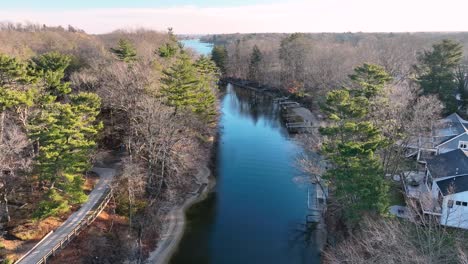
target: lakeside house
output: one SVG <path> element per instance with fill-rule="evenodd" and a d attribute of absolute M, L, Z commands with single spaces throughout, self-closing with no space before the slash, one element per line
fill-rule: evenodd
<path fill-rule="evenodd" d="M 460 148 L 434 156 L 426 161 L 426 169 L 424 173 L 411 172 L 406 175 L 404 183 L 405 191 L 407 197 L 418 201 L 424 215 L 431 215 L 437 217 L 442 225 L 460 228 L 468 229 L 468 152 L 461 148 Z"/>
<path fill-rule="evenodd" d="M 416 155 L 417 159 L 420 163 L 426 163 L 427 160 L 432 158 L 433 156 L 445 153 L 458 149 L 463 149 L 468 151 L 468 122 L 460 117 L 457 113 L 453 113 L 445 118 L 441 119 L 434 125 L 430 135 L 421 135 L 413 137 L 406 146 L 408 150 L 408 157 Z"/>

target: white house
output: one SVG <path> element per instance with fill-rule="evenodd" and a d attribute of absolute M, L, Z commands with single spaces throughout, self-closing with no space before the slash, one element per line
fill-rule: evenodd
<path fill-rule="evenodd" d="M 437 195 L 441 197 L 442 210 L 442 214 L 440 218 L 441 224 L 448 226 L 460 228 L 468 229 L 468 178 L 466 174 L 461 176 L 457 176 L 437 181 L 435 183 L 433 186 L 433 192 L 437 192 Z"/>
<path fill-rule="evenodd" d="M 429 192 L 419 197 L 424 213 L 439 216 L 441 224 L 448 226 L 468 229 L 468 158 L 466 152 L 460 148 L 452 151 L 443 153 L 427 160 L 426 184 Z"/>

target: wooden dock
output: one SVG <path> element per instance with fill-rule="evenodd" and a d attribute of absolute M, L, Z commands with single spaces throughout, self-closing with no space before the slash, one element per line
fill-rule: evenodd
<path fill-rule="evenodd" d="M 287 130 L 291 133 L 311 133 L 314 129 L 319 127 L 311 125 L 316 123 L 316 119 L 312 113 L 307 108 L 303 107 L 300 103 L 293 100 L 288 96 L 283 96 L 274 98 L 273 99 L 273 103 L 277 104 L 281 111 L 281 115 L 285 123 Z M 232 80 L 224 80 L 224 82 L 232 84 L 239 87 L 248 89 L 253 91 L 260 92 L 271 95 L 273 97 L 277 96 L 272 92 L 272 89 L 268 88 L 254 87 L 251 83 L 246 81 Z"/>
<path fill-rule="evenodd" d="M 315 187 L 312 192 L 310 186 L 308 189 L 308 199 L 307 203 L 308 209 L 308 213 L 306 217 L 307 222 L 320 222 L 326 209 L 327 198 L 328 194 L 328 190 L 324 188 L 321 182 L 317 182 L 319 183 L 315 183 Z"/>

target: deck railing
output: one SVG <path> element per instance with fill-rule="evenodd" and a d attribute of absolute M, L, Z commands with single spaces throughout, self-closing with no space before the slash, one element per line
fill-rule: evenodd
<path fill-rule="evenodd" d="M 112 190 L 108 186 L 108 188 L 104 195 L 102 196 L 101 200 L 95 208 L 89 211 L 87 215 L 75 225 L 75 227 L 64 237 L 59 241 L 57 241 L 55 245 L 51 250 L 44 254 L 40 260 L 34 264 L 45 264 L 48 258 L 55 255 L 60 249 L 62 249 L 86 227 L 90 225 L 104 209 L 107 205 L 111 199 L 112 195 Z M 33 252 L 35 248 L 43 242 L 49 235 L 54 232 L 51 232 L 39 242 L 36 245 L 33 249 L 28 252 L 15 262 L 15 264 L 21 264 L 23 259 Z"/>

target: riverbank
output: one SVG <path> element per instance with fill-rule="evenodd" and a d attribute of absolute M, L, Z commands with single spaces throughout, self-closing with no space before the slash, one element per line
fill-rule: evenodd
<path fill-rule="evenodd" d="M 200 168 L 198 172 L 195 176 L 196 181 L 198 184 L 198 189 L 190 194 L 186 198 L 182 204 L 175 205 L 165 218 L 163 230 L 161 237 L 153 251 L 150 252 L 148 257 L 145 261 L 145 263 L 152 264 L 164 264 L 168 263 L 173 255 L 176 251 L 185 231 L 186 225 L 186 212 L 194 205 L 206 199 L 209 193 L 213 190 L 216 185 L 216 173 L 217 153 L 219 145 L 219 131 L 216 135 L 211 148 L 211 156 L 207 164 Z"/>
<path fill-rule="evenodd" d="M 160 264 L 164 264 L 169 262 L 183 236 L 186 223 L 186 212 L 190 207 L 206 198 L 208 194 L 215 186 L 215 179 L 212 174 L 210 169 L 206 166 L 204 166 L 199 171 L 196 176 L 195 176 L 200 185 L 198 190 L 191 195 L 184 203 L 172 209 L 166 218 L 168 220 L 166 226 L 165 230 L 155 250 L 151 252 L 145 263 Z"/>

